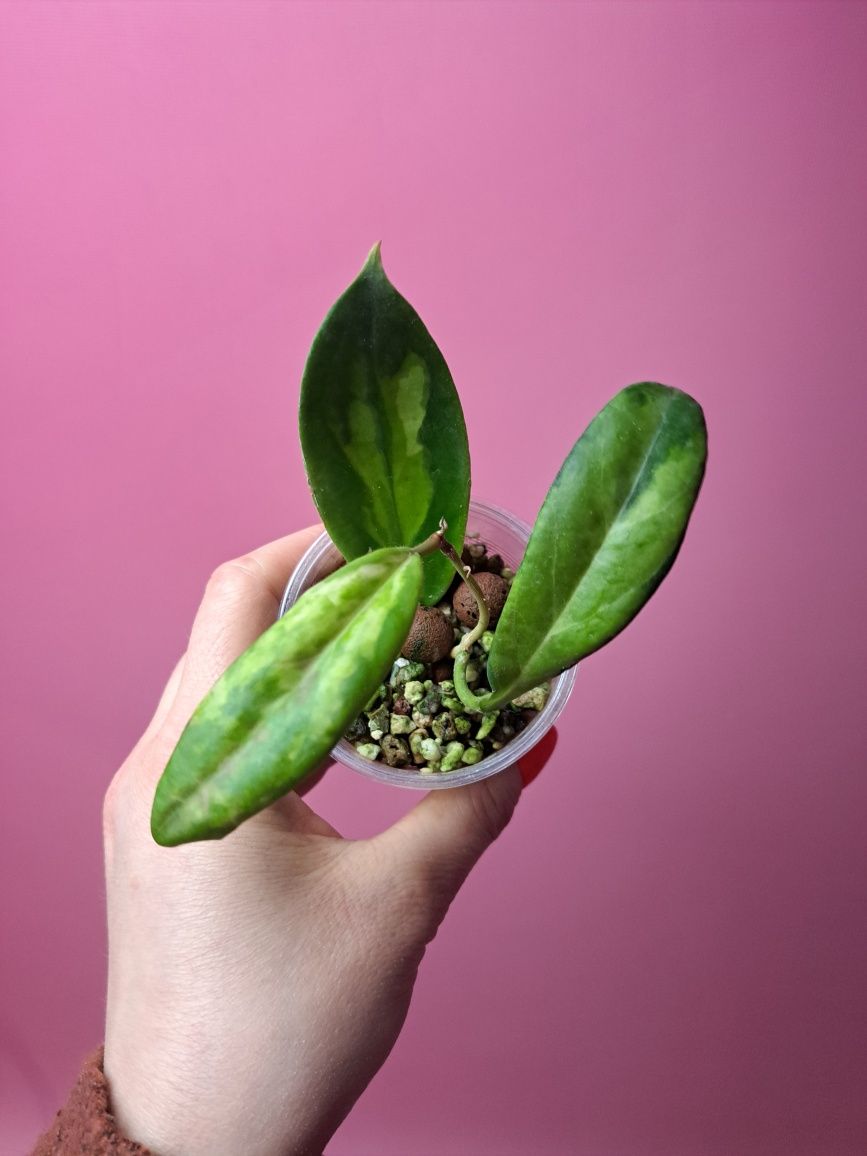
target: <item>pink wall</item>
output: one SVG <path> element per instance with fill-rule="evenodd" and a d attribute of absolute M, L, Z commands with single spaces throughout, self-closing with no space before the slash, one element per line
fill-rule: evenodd
<path fill-rule="evenodd" d="M 688 388 L 705 404 L 711 433 L 710 471 L 684 551 L 664 589 L 627 633 L 582 668 L 554 761 L 528 793 L 512 828 L 472 878 L 425 963 L 413 1015 L 394 1056 L 329 1149 L 336 1156 L 711 1156 L 842 1156 L 867 1151 L 864 706 L 864 360 L 867 170 L 867 6 L 854 4 L 425 4 L 127 3 L 6 3 L 0 6 L 0 369 L 4 400 L 3 733 L 0 1151 L 19 1153 L 63 1096 L 81 1054 L 100 1038 L 105 953 L 98 825 L 100 798 L 174 662 L 207 574 L 217 562 L 312 519 L 294 426 L 299 376 L 316 324 L 380 237 L 388 271 L 427 319 L 461 386 L 474 452 L 475 492 L 532 518 L 563 455 L 597 408 L 620 386 L 647 376 Z M 375 830 L 411 800 L 338 770 L 313 799 L 349 835 Z"/>

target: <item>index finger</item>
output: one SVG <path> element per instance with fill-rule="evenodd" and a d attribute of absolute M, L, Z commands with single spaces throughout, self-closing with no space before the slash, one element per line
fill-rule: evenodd
<path fill-rule="evenodd" d="M 303 555 L 324 529 L 321 523 L 303 529 L 259 547 L 218 567 L 212 579 L 226 567 L 247 570 L 256 578 L 261 580 L 260 593 L 268 592 L 279 606 L 287 581 Z"/>
<path fill-rule="evenodd" d="M 166 722 L 178 735 L 200 701 L 230 664 L 260 636 L 275 620 L 286 582 L 303 555 L 322 530 L 322 525 L 315 525 L 264 545 L 218 566 L 209 579 L 204 596 L 195 617 L 176 695 L 166 711 Z"/>

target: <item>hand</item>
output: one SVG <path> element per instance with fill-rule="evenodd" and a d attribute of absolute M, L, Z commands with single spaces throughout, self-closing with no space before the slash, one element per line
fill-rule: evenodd
<path fill-rule="evenodd" d="M 149 815 L 156 783 L 191 712 L 226 667 L 274 620 L 285 580 L 320 529 L 314 526 L 219 567 L 211 579 L 195 620 L 187 652 L 172 674 L 151 724 L 107 790 L 104 813 L 108 905 L 109 961 L 105 1063 L 114 1112 L 125 1134 L 164 1156 L 284 1156 L 319 1153 L 393 1047 L 406 1015 L 420 961 L 451 901 L 474 863 L 507 824 L 520 795 L 521 779 L 517 767 L 466 788 L 433 792 L 397 824 L 371 840 L 346 841 L 293 792 L 220 841 L 162 849 L 150 838 Z"/>

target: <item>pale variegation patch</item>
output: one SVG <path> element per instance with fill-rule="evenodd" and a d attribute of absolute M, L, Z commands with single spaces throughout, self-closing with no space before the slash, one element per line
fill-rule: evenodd
<path fill-rule="evenodd" d="M 387 433 L 394 480 L 394 491 L 398 518 L 407 542 L 413 542 L 427 530 L 425 522 L 434 491 L 427 451 L 420 438 L 421 429 L 427 413 L 430 389 L 430 376 L 424 363 L 415 353 L 410 352 L 398 373 L 380 382 L 382 403 L 389 420 Z"/>

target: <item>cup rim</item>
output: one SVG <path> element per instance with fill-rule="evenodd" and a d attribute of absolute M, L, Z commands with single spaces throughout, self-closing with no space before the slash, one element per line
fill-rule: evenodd
<path fill-rule="evenodd" d="M 341 739 L 329 754 L 333 760 L 369 778 L 407 789 L 448 789 L 483 780 L 513 765 L 542 739 L 563 711 L 572 691 L 577 671 L 577 664 L 551 679 L 551 689 L 547 703 L 536 719 L 498 751 L 471 765 L 446 772 L 422 773 L 412 768 L 399 768 L 360 756 L 346 739 Z M 326 530 L 314 541 L 299 561 L 286 586 L 278 613 L 278 618 L 283 616 L 307 588 L 306 582 L 316 566 L 334 546 Z M 522 553 L 530 536 L 530 526 L 503 507 L 478 500 L 470 500 L 468 527 L 474 515 L 486 517 L 521 539 Z M 489 547 L 497 548 L 496 542 L 488 542 Z"/>

